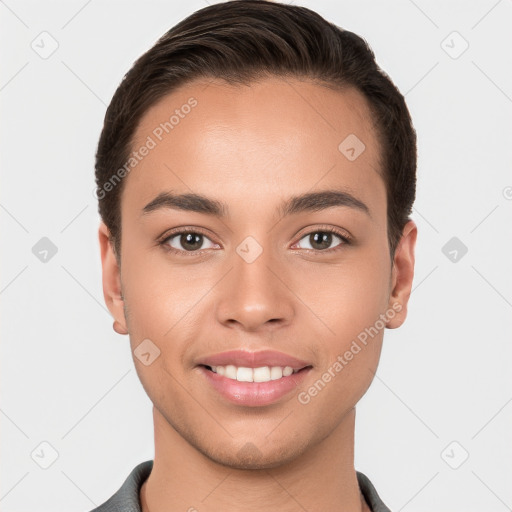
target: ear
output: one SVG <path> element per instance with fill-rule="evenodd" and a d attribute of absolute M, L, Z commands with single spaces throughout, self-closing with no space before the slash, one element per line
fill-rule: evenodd
<path fill-rule="evenodd" d="M 120 334 L 128 334 L 124 312 L 124 301 L 122 296 L 120 271 L 113 246 L 110 239 L 110 233 L 105 223 L 101 221 L 98 232 L 101 253 L 102 271 L 102 282 L 104 299 L 107 306 L 114 319 L 113 329 Z"/>
<path fill-rule="evenodd" d="M 404 227 L 400 241 L 395 252 L 390 287 L 390 294 L 388 307 L 397 313 L 394 317 L 388 320 L 386 327 L 392 329 L 400 327 L 405 321 L 407 314 L 407 306 L 411 291 L 414 274 L 415 254 L 414 254 L 417 235 L 417 228 L 415 222 L 410 219 Z"/>

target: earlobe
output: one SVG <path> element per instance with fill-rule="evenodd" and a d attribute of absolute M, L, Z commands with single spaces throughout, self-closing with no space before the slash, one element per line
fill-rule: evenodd
<path fill-rule="evenodd" d="M 417 235 L 417 228 L 415 222 L 411 220 L 403 227 L 402 236 L 395 252 L 392 274 L 389 299 L 388 308 L 396 313 L 387 322 L 386 327 L 392 329 L 400 327 L 406 319 L 408 302 L 411 292 L 414 274 L 415 254 L 415 247 Z"/>
<path fill-rule="evenodd" d="M 113 323 L 113 330 L 119 334 L 125 335 L 129 333 L 128 332 L 125 327 L 116 320 Z"/>
<path fill-rule="evenodd" d="M 121 290 L 121 281 L 119 265 L 114 250 L 113 245 L 110 240 L 110 234 L 108 229 L 104 222 L 100 222 L 98 233 L 101 254 L 102 272 L 102 282 L 104 299 L 107 306 L 114 319 L 113 327 L 114 331 L 120 334 L 128 334 L 124 310 L 124 301 Z"/>

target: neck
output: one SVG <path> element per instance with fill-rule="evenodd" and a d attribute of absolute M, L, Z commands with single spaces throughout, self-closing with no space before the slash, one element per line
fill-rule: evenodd
<path fill-rule="evenodd" d="M 162 512 L 170 510 L 197 511 L 205 512 L 222 510 L 226 512 L 244 511 L 255 512 L 264 509 L 278 509 L 282 512 L 305 510 L 342 510 L 348 512 L 370 511 L 361 494 L 354 466 L 354 443 L 355 409 L 350 410 L 334 432 L 291 462 L 270 469 L 244 470 L 229 468 L 211 460 L 192 446 L 177 433 L 154 406 L 153 410 L 155 434 L 155 455 L 152 471 L 141 490 L 142 512 Z"/>

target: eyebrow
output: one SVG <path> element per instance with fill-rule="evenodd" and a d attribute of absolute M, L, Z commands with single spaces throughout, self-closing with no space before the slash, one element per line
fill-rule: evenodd
<path fill-rule="evenodd" d="M 334 190 L 325 190 L 307 193 L 289 198 L 280 205 L 278 209 L 282 217 L 307 212 L 320 211 L 335 207 L 349 207 L 363 212 L 371 217 L 370 210 L 366 204 L 346 191 Z M 169 192 L 162 192 L 142 208 L 143 215 L 162 209 L 171 209 L 201 213 L 221 218 L 226 217 L 229 210 L 226 204 L 214 199 L 196 193 L 176 194 Z"/>

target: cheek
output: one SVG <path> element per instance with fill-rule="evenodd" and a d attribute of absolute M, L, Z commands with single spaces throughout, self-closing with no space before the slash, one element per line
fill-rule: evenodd
<path fill-rule="evenodd" d="M 388 305 L 388 285 L 390 276 L 389 259 L 385 257 L 385 248 L 377 247 L 355 252 L 346 258 L 342 265 L 324 270 L 322 275 L 310 273 L 301 284 L 303 290 L 317 290 L 305 298 L 324 323 L 323 334 L 317 341 L 316 353 L 320 354 L 314 387 L 307 391 L 304 400 L 317 403 L 311 409 L 331 403 L 355 404 L 368 389 L 378 365 L 382 344 L 385 322 L 380 316 L 386 313 Z M 325 414 L 340 415 L 343 410 L 324 411 Z M 306 285 L 306 281 L 317 284 L 315 286 Z M 319 399 L 313 398 L 322 395 Z"/>
<path fill-rule="evenodd" d="M 316 339 L 316 352 L 319 362 L 309 387 L 298 398 L 299 403 L 305 405 L 304 413 L 326 418 L 326 425 L 339 422 L 343 416 L 353 407 L 366 392 L 372 381 L 379 362 L 385 325 L 380 315 L 386 314 L 389 272 L 386 259 L 381 263 L 371 255 L 366 258 L 360 253 L 357 265 L 349 265 L 335 272 L 331 268 L 323 280 L 325 284 L 323 291 L 309 296 L 306 300 L 313 304 L 324 325 L 321 329 L 324 334 Z M 318 275 L 307 278 L 319 283 Z"/>
<path fill-rule="evenodd" d="M 372 381 L 377 367 L 381 346 L 381 337 L 377 337 L 365 346 L 360 343 L 358 348 L 350 343 L 336 358 L 331 359 L 329 364 L 319 369 L 306 387 L 300 391 L 297 397 L 298 411 L 304 415 L 304 421 L 308 418 L 321 418 L 317 425 L 326 435 L 332 427 L 339 424 L 347 413 L 353 409 L 368 389 Z"/>
<path fill-rule="evenodd" d="M 181 265 L 171 264 L 165 257 L 164 251 L 155 248 L 150 251 L 138 251 L 127 243 L 123 253 L 126 257 L 123 266 L 122 276 L 126 299 L 129 306 L 130 324 L 130 333 L 140 336 L 149 337 L 153 336 L 157 339 L 166 339 L 171 337 L 174 326 L 186 324 L 188 316 L 193 312 L 194 306 L 203 295 L 208 291 L 208 287 L 200 270 L 200 265 Z"/>
<path fill-rule="evenodd" d="M 376 322 L 380 314 L 384 313 L 388 305 L 390 271 L 389 258 L 383 257 L 386 253 L 379 247 L 369 247 L 362 250 L 349 252 L 340 264 L 332 265 L 305 266 L 297 272 L 295 288 L 301 290 L 300 296 L 309 307 L 325 323 L 323 331 L 332 341 L 331 345 L 339 351 L 345 344 L 354 338 L 362 331 Z"/>

